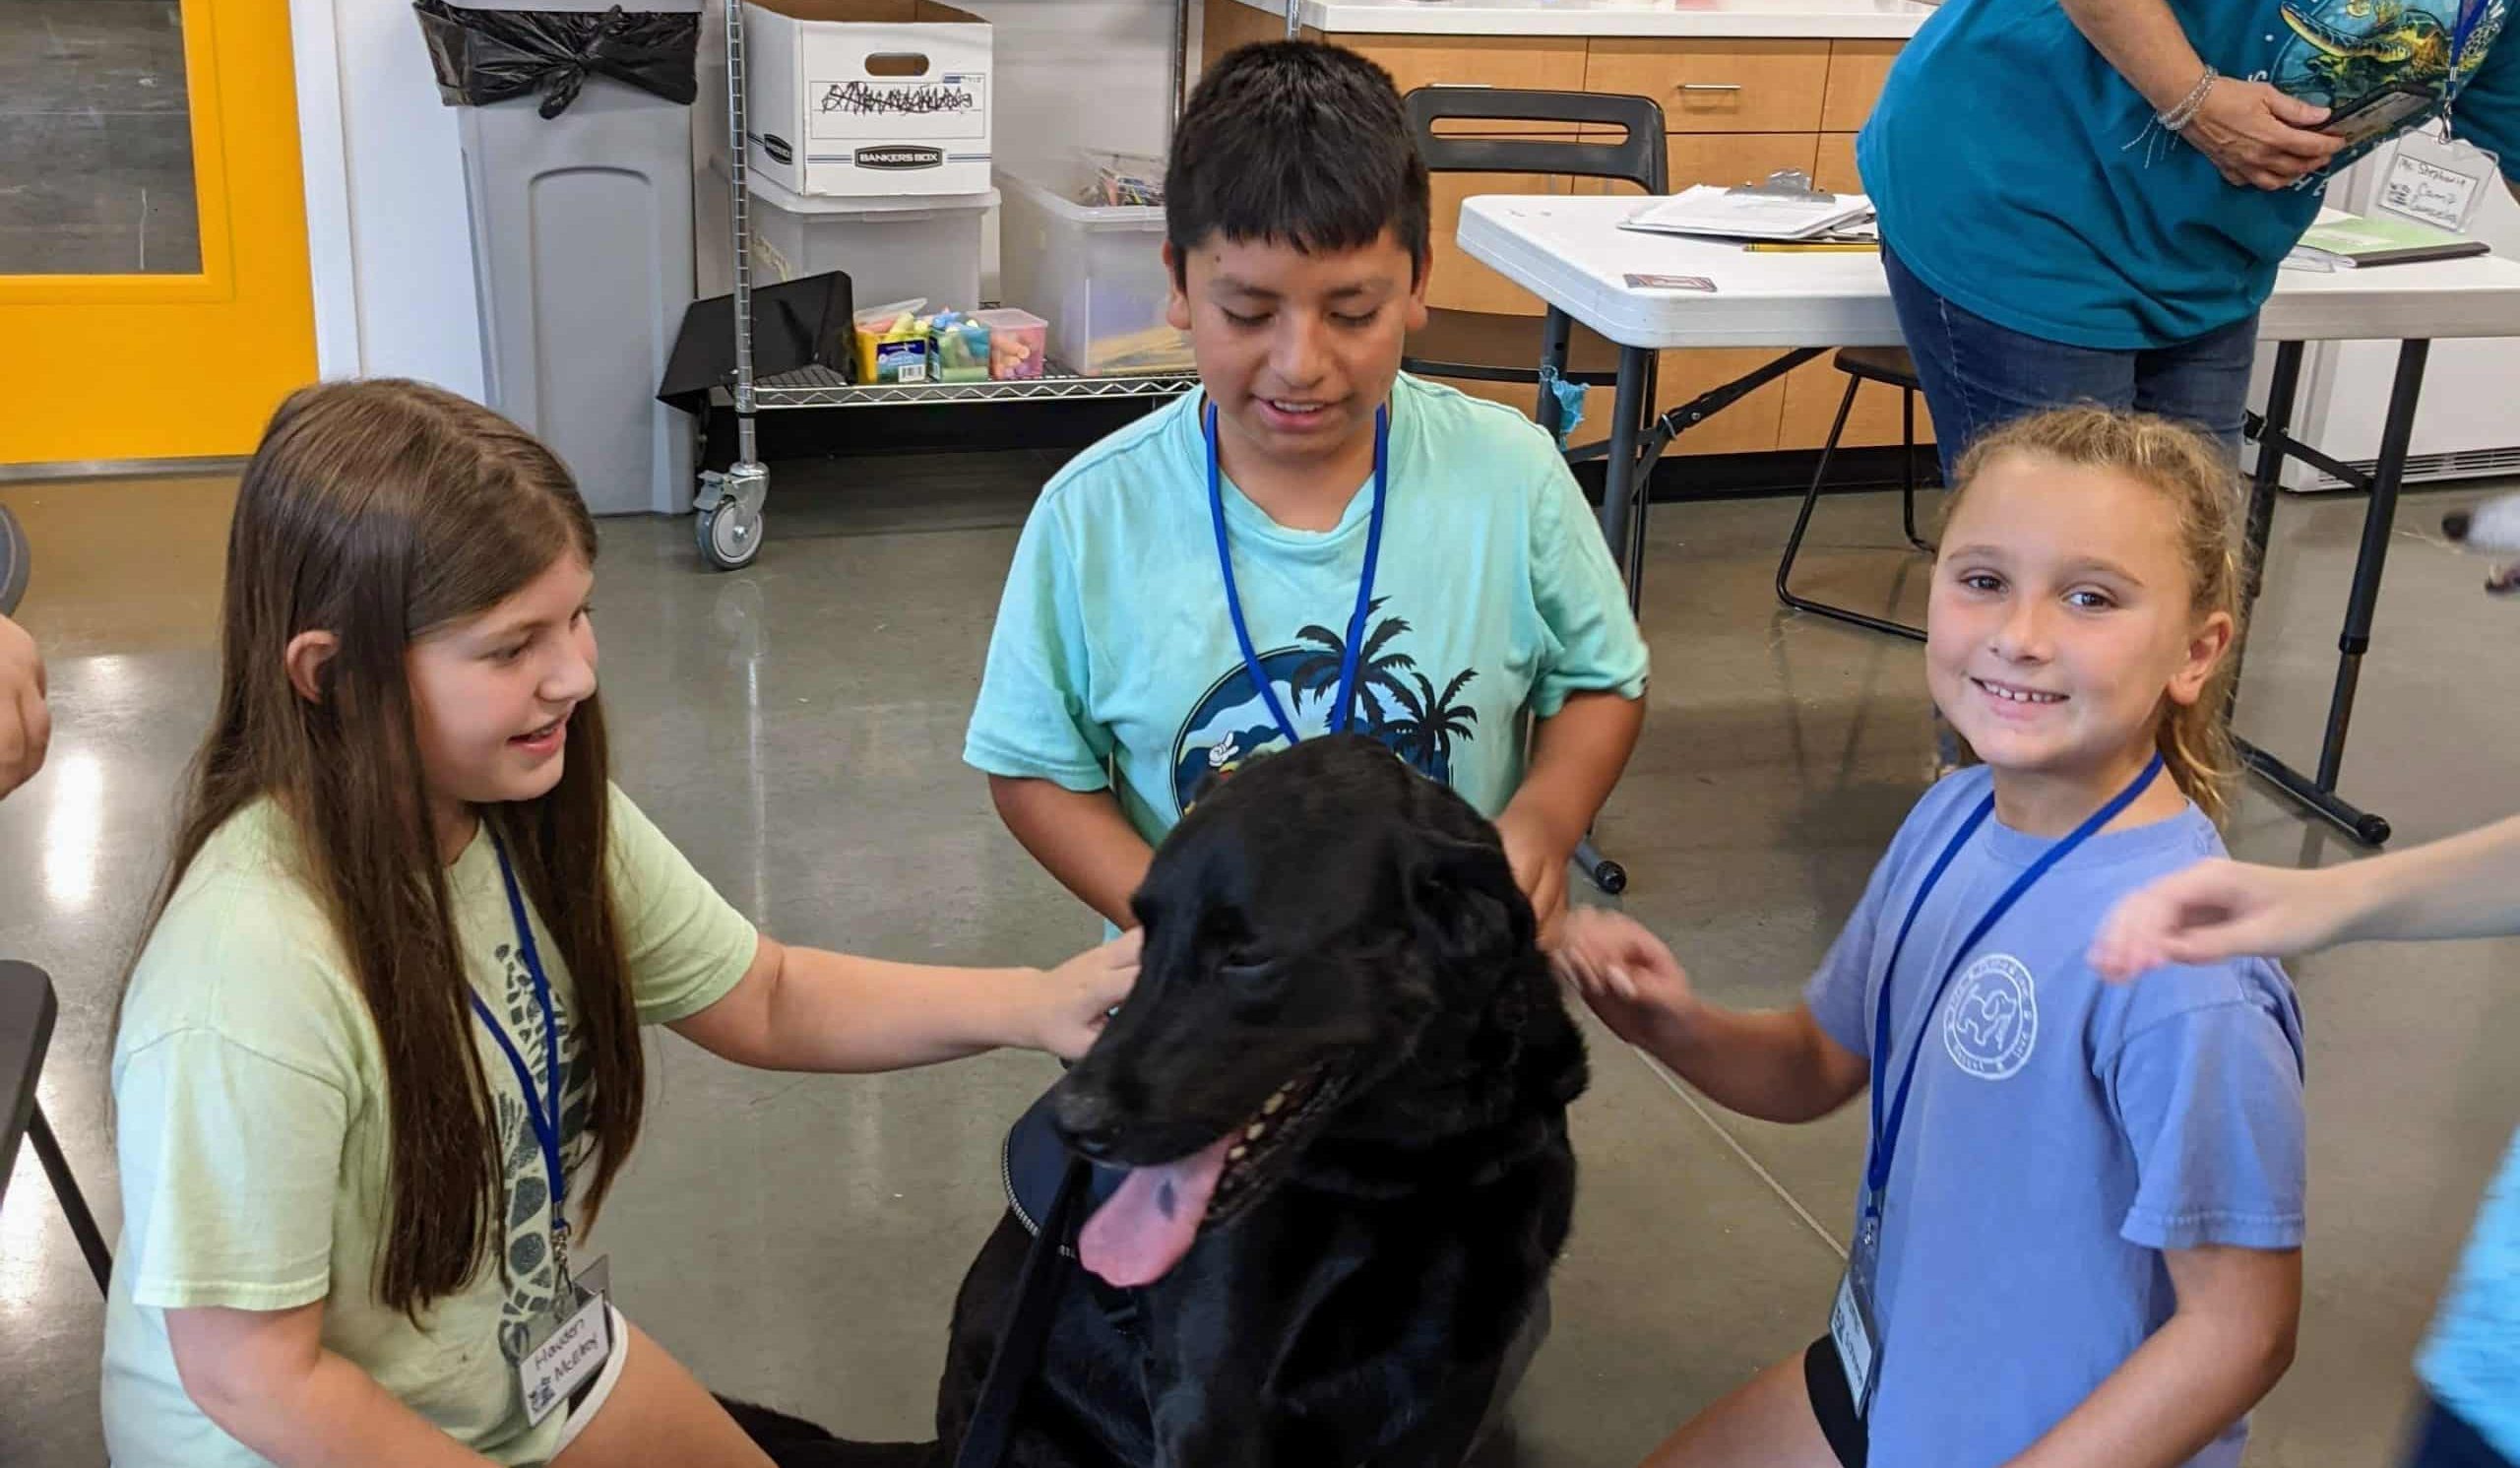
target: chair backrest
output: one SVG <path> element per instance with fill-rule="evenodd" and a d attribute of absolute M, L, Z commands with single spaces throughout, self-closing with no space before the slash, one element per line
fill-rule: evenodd
<path fill-rule="evenodd" d="M 1656 195 L 1668 192 L 1668 167 L 1664 113 L 1654 98 L 1639 96 L 1427 85 L 1410 92 L 1405 99 L 1410 126 L 1430 171 L 1557 174 L 1626 180 Z M 1435 132 L 1439 121 L 1466 120 L 1590 124 L 1623 128 L 1623 138 L 1606 143 L 1550 138 L 1468 136 Z"/>
<path fill-rule="evenodd" d="M 0 1192 L 4 1194 L 10 1171 L 36 1105 L 36 1085 L 57 1016 L 57 1002 L 49 977 L 41 970 L 24 962 L 0 960 Z"/>
<path fill-rule="evenodd" d="M 29 545 L 18 523 L 5 506 L 0 506 L 0 616 L 13 613 L 24 593 L 29 573 Z"/>

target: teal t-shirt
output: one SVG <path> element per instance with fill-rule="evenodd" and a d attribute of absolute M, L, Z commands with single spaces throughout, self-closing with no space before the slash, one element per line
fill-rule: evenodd
<path fill-rule="evenodd" d="M 1948 0 L 1900 54 L 1858 146 L 1859 171 L 1881 217 L 1885 239 L 1919 280 L 1960 307 L 2013 331 L 2071 345 L 2126 351 L 2185 342 L 2248 316 L 2272 290 L 2278 265 L 2318 213 L 2326 175 L 2275 193 L 2227 183 L 2204 154 L 2155 125 L 2153 108 L 2084 37 L 2056 0 Z M 2499 157 L 2506 176 L 2520 177 L 2520 43 L 2498 45 L 2507 0 L 2171 0 L 2172 9 L 2201 57 L 2227 76 L 2265 82 L 2318 105 L 2340 105 L 2396 83 L 2441 91 L 2452 70 L 2451 43 L 2467 18 L 2450 113 L 2453 133 Z M 2340 168 L 2368 148 L 2338 155 Z"/>
<path fill-rule="evenodd" d="M 1286 743 L 1245 670 L 1226 603 L 1208 495 L 1200 394 L 1192 393 L 1089 449 L 1048 483 L 1027 523 L 1009 574 L 966 745 L 966 761 L 991 775 L 1047 779 L 1077 792 L 1114 787 L 1129 821 L 1154 843 L 1194 803 L 1203 783 Z M 1649 663 L 1618 574 L 1583 496 L 1548 436 L 1513 411 L 1403 375 L 1393 388 L 1386 523 L 1360 653 L 1354 724 L 1493 817 L 1513 796 L 1525 767 L 1525 711 L 1545 719 L 1582 690 L 1642 696 Z M 1306 738 L 1326 729 L 1368 538 L 1372 493 L 1355 493 L 1338 526 L 1317 534 L 1279 525 L 1227 479 L 1223 492 L 1235 574 L 1252 643 L 1289 718 Z"/>
<path fill-rule="evenodd" d="M 2418 1367 L 2431 1395 L 2475 1429 L 2504 1457 L 2520 1463 L 2520 1134 L 2516 1132 L 2499 1174 L 2489 1187 L 2461 1263 L 2442 1304 Z"/>

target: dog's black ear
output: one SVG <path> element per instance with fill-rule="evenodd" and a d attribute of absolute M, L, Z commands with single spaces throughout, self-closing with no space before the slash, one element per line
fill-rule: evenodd
<path fill-rule="evenodd" d="M 1529 947 L 1536 939 L 1536 919 L 1499 845 L 1492 836 L 1461 836 L 1420 829 L 1408 870 L 1408 902 L 1415 926 L 1447 967 L 1462 965 L 1491 967 Z"/>

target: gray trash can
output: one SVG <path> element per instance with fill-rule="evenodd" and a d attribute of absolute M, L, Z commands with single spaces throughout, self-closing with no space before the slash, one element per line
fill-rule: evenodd
<path fill-rule="evenodd" d="M 658 403 L 655 394 L 681 320 L 695 293 L 692 225 L 691 107 L 596 73 L 556 116 L 545 119 L 538 95 L 459 107 L 489 404 L 538 434 L 567 464 L 595 514 L 681 513 L 691 509 L 694 483 L 693 418 Z M 607 13 L 616 0 L 475 0 L 467 10 Z M 624 10 L 698 15 L 702 0 L 633 0 Z"/>

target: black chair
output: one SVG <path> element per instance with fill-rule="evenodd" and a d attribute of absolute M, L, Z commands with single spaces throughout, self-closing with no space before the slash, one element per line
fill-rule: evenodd
<path fill-rule="evenodd" d="M 1623 180 L 1656 195 L 1668 192 L 1668 158 L 1664 115 L 1658 103 L 1647 96 L 1431 85 L 1414 90 L 1405 98 L 1410 127 L 1429 171 L 1554 175 Z M 1479 381 L 1541 384 L 1547 318 L 1431 307 L 1426 326 L 1409 335 L 1402 366 L 1414 374 Z M 1582 325 L 1571 323 L 1562 379 L 1586 387 L 1615 387 L 1620 350 Z M 1561 123 L 1620 130 L 1616 140 L 1471 136 L 1437 133 L 1437 124 L 1449 120 Z M 1574 861 L 1603 891 L 1615 895 L 1626 888 L 1628 877 L 1621 864 L 1603 856 L 1587 837 Z M 1570 463 L 1606 457 L 1606 441 L 1566 453 Z M 1642 396 L 1649 417 L 1655 391 L 1650 368 Z"/>
<path fill-rule="evenodd" d="M 26 963 L 0 960 L 0 1101 L 7 1109 L 0 1118 L 0 1194 L 4 1194 L 23 1135 L 30 1139 L 100 1291 L 108 1290 L 111 1260 L 108 1248 L 35 1097 L 37 1084 L 57 1015 L 57 1003 L 50 980 L 43 971 Z"/>
<path fill-rule="evenodd" d="M 0 960 L 0 1195 L 4 1195 L 22 1138 L 29 1137 L 100 1290 L 109 1287 L 110 1253 L 36 1099 L 37 1084 L 57 1015 L 57 1001 L 48 975 L 28 963 Z M 20 526 L 4 505 L 0 507 L 0 615 L 12 614 L 22 598 L 29 576 L 29 549 Z"/>
<path fill-rule="evenodd" d="M 9 615 L 23 597 L 29 574 L 29 548 L 21 527 L 5 505 L 0 505 L 0 615 Z"/>
<path fill-rule="evenodd" d="M 1915 405 L 1922 388 L 1910 352 L 1898 348 L 1842 349 L 1833 364 L 1848 377 L 1848 384 L 1816 469 L 1780 560 L 1775 583 L 1776 595 L 1786 606 L 1915 641 L 1925 640 L 1922 627 L 1801 597 L 1791 589 L 1791 575 L 1858 390 L 1868 381 L 1900 389 L 1903 415 L 1902 468 L 1902 519 L 1905 536 L 1914 547 L 1930 555 L 1936 547 L 1918 534 L 1915 504 L 1918 487 Z"/>
<path fill-rule="evenodd" d="M 1430 171 L 1564 175 L 1628 181 L 1657 196 L 1669 191 L 1664 111 L 1647 96 L 1446 86 L 1417 88 L 1405 99 L 1411 130 Z M 1415 374 L 1480 381 L 1539 383 L 1545 318 L 1434 307 L 1425 327 L 1409 335 L 1402 365 Z M 1437 124 L 1450 120 L 1561 123 L 1623 129 L 1616 141 L 1591 142 L 1567 138 L 1483 137 L 1437 133 Z M 1615 346 L 1579 324 L 1572 327 L 1563 377 L 1584 386 L 1615 386 L 1619 353 Z"/>

